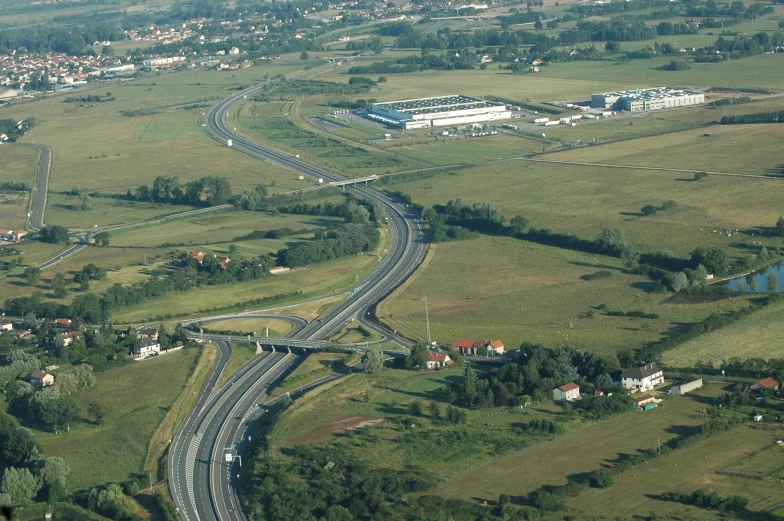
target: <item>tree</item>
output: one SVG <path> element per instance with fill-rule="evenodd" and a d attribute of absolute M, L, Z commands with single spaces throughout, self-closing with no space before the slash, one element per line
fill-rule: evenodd
<path fill-rule="evenodd" d="M 441 411 L 439 404 L 435 401 L 429 401 L 428 406 L 429 414 L 434 421 L 440 421 L 442 416 Z"/>
<path fill-rule="evenodd" d="M 55 382 L 55 386 L 61 394 L 65 394 L 69 395 L 77 390 L 76 379 L 73 374 L 65 373 L 59 373 Z"/>
<path fill-rule="evenodd" d="M 539 18 L 534 24 L 535 29 L 540 30 L 543 28 L 543 24 L 541 20 Z"/>
<path fill-rule="evenodd" d="M 27 280 L 28 285 L 32 286 L 36 286 L 40 281 L 41 276 L 41 272 L 40 268 L 36 267 L 27 267 L 24 271 L 25 276 Z"/>
<path fill-rule="evenodd" d="M 648 204 L 643 207 L 642 206 L 641 213 L 643 216 L 647 216 L 654 215 L 658 210 L 658 208 L 652 204 Z"/>
<path fill-rule="evenodd" d="M 92 401 L 88 406 L 87 411 L 89 416 L 93 418 L 95 422 L 100 426 L 105 415 L 103 407 L 98 404 Z"/>
<path fill-rule="evenodd" d="M 135 502 L 124 494 L 120 486 L 116 484 L 111 484 L 98 495 L 96 505 L 100 514 L 113 519 L 130 518 L 136 511 L 136 506 Z"/>
<path fill-rule="evenodd" d="M 775 227 L 776 232 L 781 236 L 784 236 L 784 216 L 781 216 L 777 221 Z"/>
<path fill-rule="evenodd" d="M 111 56 L 115 55 L 113 47 L 109 45 L 104 45 L 101 51 L 101 55 L 106 56 Z"/>
<path fill-rule="evenodd" d="M 300 60 L 302 60 L 304 61 L 309 59 L 309 56 L 307 52 L 306 51 L 302 51 L 302 52 L 300 55 Z"/>
<path fill-rule="evenodd" d="M 427 365 L 428 354 L 427 347 L 416 344 L 414 347 L 406 357 L 404 366 L 408 369 L 417 369 L 415 368 L 424 369 Z"/>
<path fill-rule="evenodd" d="M 687 288 L 689 283 L 688 276 L 683 272 L 679 272 L 674 276 L 672 286 L 673 291 L 677 293 Z"/>
<path fill-rule="evenodd" d="M 66 495 L 66 484 L 67 478 L 71 471 L 70 467 L 59 457 L 48 457 L 37 461 L 39 483 L 46 492 L 47 499 L 49 503 L 56 503 Z"/>
<path fill-rule="evenodd" d="M 67 291 L 65 283 L 65 277 L 63 273 L 57 273 L 54 278 L 52 284 L 52 288 L 54 297 L 59 299 L 67 297 Z"/>
<path fill-rule="evenodd" d="M 353 521 L 354 518 L 350 511 L 344 507 L 339 505 L 332 505 L 327 510 L 326 521 Z"/>
<path fill-rule="evenodd" d="M 37 444 L 31 431 L 25 428 L 19 428 L 10 435 L 3 449 L 3 453 L 6 460 L 12 465 L 20 465 L 26 462 L 32 453 L 37 450 Z"/>
<path fill-rule="evenodd" d="M 67 228 L 59 225 L 53 225 L 51 226 L 47 226 L 42 229 L 39 237 L 42 242 L 53 244 L 60 244 L 69 242 L 69 232 Z"/>
<path fill-rule="evenodd" d="M 464 378 L 463 389 L 468 399 L 468 403 L 473 403 L 477 395 L 476 382 L 476 377 L 473 370 L 470 366 L 466 366 L 464 373 Z"/>
<path fill-rule="evenodd" d="M 769 252 L 765 246 L 763 246 L 760 251 L 759 254 L 759 259 L 761 260 L 765 260 L 769 259 L 770 255 Z"/>
<path fill-rule="evenodd" d="M 416 399 L 409 403 L 408 408 L 408 414 L 412 416 L 423 416 L 423 405 L 421 400 Z"/>
<path fill-rule="evenodd" d="M 708 248 L 710 249 L 696 248 L 692 254 L 690 262 L 694 265 L 703 264 L 708 273 L 719 275 L 723 275 L 728 271 L 729 265 L 729 259 L 726 252 L 720 248 Z"/>
<path fill-rule="evenodd" d="M 32 501 L 40 488 L 38 481 L 28 469 L 24 468 L 7 467 L 3 474 L 2 486 L 0 488 L 0 492 L 9 497 L 13 505 L 23 505 Z"/>
<path fill-rule="evenodd" d="M 773 292 L 778 291 L 779 287 L 779 283 L 777 275 L 774 271 L 770 271 L 765 277 L 766 285 L 766 290 L 769 292 Z"/>
<path fill-rule="evenodd" d="M 523 232 L 528 225 L 529 221 L 523 217 L 518 215 L 513 217 L 510 222 L 510 226 L 514 234 L 518 234 Z"/>
<path fill-rule="evenodd" d="M 86 193 L 82 192 L 77 198 L 74 205 L 74 208 L 79 211 L 85 211 L 93 209 L 91 197 Z"/>
<path fill-rule="evenodd" d="M 372 349 L 367 351 L 363 357 L 364 367 L 364 372 L 371 374 L 375 374 L 379 372 L 383 369 L 383 362 L 382 358 L 380 354 L 377 350 Z"/>
<path fill-rule="evenodd" d="M 694 179 L 697 181 L 701 181 L 707 179 L 709 175 L 708 173 L 703 171 L 704 172 L 698 172 L 694 174 Z"/>
<path fill-rule="evenodd" d="M 105 247 L 109 246 L 110 242 L 110 236 L 109 232 L 104 231 L 97 234 L 93 236 L 94 241 L 94 245 L 100 247 Z"/>
<path fill-rule="evenodd" d="M 751 292 L 756 292 L 759 290 L 758 283 L 756 276 L 752 275 L 751 278 L 751 282 L 750 280 L 749 287 Z"/>
<path fill-rule="evenodd" d="M 614 384 L 611 376 L 607 373 L 603 373 L 596 377 L 595 387 L 601 390 L 606 391 L 612 388 Z"/>
<path fill-rule="evenodd" d="M 605 46 L 605 51 L 609 53 L 619 53 L 621 50 L 621 44 L 618 42 L 608 41 Z"/>

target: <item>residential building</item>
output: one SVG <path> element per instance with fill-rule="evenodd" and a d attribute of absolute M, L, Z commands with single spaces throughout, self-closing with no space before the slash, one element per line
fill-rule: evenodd
<path fill-rule="evenodd" d="M 493 355 L 501 355 L 504 353 L 505 347 L 501 340 L 496 340 L 489 343 L 487 347 L 488 354 Z"/>
<path fill-rule="evenodd" d="M 54 322 L 54 328 L 57 329 L 67 330 L 71 328 L 72 322 L 70 319 L 64 318 L 56 318 Z"/>
<path fill-rule="evenodd" d="M 650 363 L 640 367 L 630 368 L 623 373 L 621 381 L 623 386 L 633 392 L 643 392 L 652 389 L 657 385 L 661 385 L 664 381 L 662 370 L 654 363 Z"/>
<path fill-rule="evenodd" d="M 27 232 L 23 230 L 16 230 L 0 229 L 0 240 L 5 240 L 14 242 L 18 242 L 27 236 Z"/>
<path fill-rule="evenodd" d="M 478 346 L 477 341 L 468 339 L 461 339 L 456 340 L 451 346 L 456 349 L 463 355 L 476 355 Z"/>
<path fill-rule="evenodd" d="M 13 329 L 13 323 L 9 321 L 5 321 L 5 322 L 0 323 L 0 331 L 12 331 Z"/>
<path fill-rule="evenodd" d="M 434 369 L 442 367 L 448 367 L 454 363 L 448 355 L 444 354 L 428 354 L 427 367 L 429 369 Z"/>
<path fill-rule="evenodd" d="M 63 342 L 63 347 L 67 347 L 71 345 L 75 341 L 80 339 L 84 339 L 84 333 L 81 331 L 69 331 L 61 334 Z"/>
<path fill-rule="evenodd" d="M 756 391 L 767 389 L 771 389 L 776 392 L 779 388 L 779 384 L 776 380 L 771 377 L 768 377 L 756 383 L 751 386 L 751 390 Z"/>
<path fill-rule="evenodd" d="M 490 341 L 486 340 L 461 339 L 456 340 L 451 346 L 464 355 L 477 355 L 481 352 L 479 350 L 484 347 L 486 350 L 486 354 L 492 356 L 504 354 L 505 346 L 501 340 Z"/>
<path fill-rule="evenodd" d="M 54 376 L 50 374 L 40 371 L 36 371 L 30 374 L 30 382 L 32 386 L 39 387 L 45 387 L 50 386 L 54 384 Z"/>
<path fill-rule="evenodd" d="M 144 357 L 158 353 L 162 350 L 159 342 L 157 340 L 153 340 L 149 338 L 140 338 L 137 342 L 133 349 L 133 356 L 138 357 Z"/>
<path fill-rule="evenodd" d="M 557 402 L 560 401 L 574 401 L 580 399 L 580 395 L 579 386 L 572 382 L 553 389 L 553 400 Z"/>

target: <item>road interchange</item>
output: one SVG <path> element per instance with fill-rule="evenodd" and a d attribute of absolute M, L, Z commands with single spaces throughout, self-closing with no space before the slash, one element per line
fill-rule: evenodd
<path fill-rule="evenodd" d="M 264 339 L 266 344 L 277 342 L 271 351 L 259 355 L 228 378 L 220 390 L 214 390 L 230 356 L 230 348 L 224 340 L 212 339 L 220 354 L 206 387 L 193 410 L 181 426 L 171 444 L 168 457 L 168 478 L 171 493 L 183 521 L 246 521 L 236 483 L 242 454 L 247 447 L 251 424 L 263 413 L 263 409 L 254 407 L 265 391 L 298 362 L 300 355 L 290 352 L 309 343 L 315 346 L 332 336 L 350 321 L 354 320 L 403 347 L 410 346 L 369 319 L 370 308 L 406 280 L 424 257 L 427 238 L 417 211 L 369 187 L 357 186 L 346 189 L 355 196 L 385 206 L 388 217 L 392 245 L 388 253 L 357 286 L 351 297 L 342 301 L 318 319 L 298 328 L 286 339 Z M 345 181 L 339 175 L 253 141 L 237 133 L 228 123 L 229 114 L 236 104 L 265 88 L 265 83 L 237 93 L 216 104 L 206 115 L 206 127 L 215 140 L 238 151 L 311 177 L 328 181 Z M 291 79 L 307 76 L 332 67 L 328 65 L 294 74 Z"/>

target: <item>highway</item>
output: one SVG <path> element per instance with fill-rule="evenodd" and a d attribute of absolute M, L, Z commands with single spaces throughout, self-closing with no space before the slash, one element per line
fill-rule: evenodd
<path fill-rule="evenodd" d="M 241 458 L 245 451 L 252 422 L 262 414 L 265 409 L 252 407 L 263 396 L 265 389 L 296 364 L 300 357 L 290 350 L 299 347 L 317 347 L 352 319 L 377 332 L 389 341 L 408 347 L 407 343 L 395 337 L 368 319 L 369 308 L 401 284 L 412 273 L 424 256 L 427 238 L 417 211 L 369 187 L 357 186 L 348 189 L 354 196 L 385 205 L 392 244 L 388 252 L 365 278 L 357 283 L 354 294 L 311 323 L 298 326 L 288 339 L 257 339 L 264 344 L 277 342 L 275 350 L 259 355 L 229 378 L 218 392 L 211 388 L 218 381 L 230 354 L 224 337 L 208 336 L 226 356 L 222 355 L 207 386 L 196 406 L 181 426 L 170 447 L 168 458 L 168 477 L 173 499 L 183 521 L 246 521 L 236 484 Z M 234 125 L 228 121 L 232 108 L 238 103 L 265 88 L 264 83 L 236 93 L 212 107 L 206 117 L 207 129 L 215 140 L 238 151 L 311 177 L 333 182 L 345 181 L 342 176 L 307 163 L 289 155 L 254 142 L 234 131 Z M 291 75 L 291 79 L 304 77 L 333 67 L 326 65 Z M 330 375 L 312 386 L 338 376 Z"/>

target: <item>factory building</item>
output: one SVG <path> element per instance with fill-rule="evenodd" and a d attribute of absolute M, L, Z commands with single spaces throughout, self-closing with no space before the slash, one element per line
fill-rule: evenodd
<path fill-rule="evenodd" d="M 593 94 L 591 98 L 591 105 L 596 108 L 625 110 L 634 112 L 656 110 L 676 107 L 700 105 L 704 103 L 704 94 L 696 91 L 659 87 L 661 88 L 639 89 L 599 94 Z"/>
<path fill-rule="evenodd" d="M 511 113 L 503 103 L 496 103 L 461 95 L 446 96 L 398 101 L 372 104 L 368 116 L 369 118 L 406 129 L 415 129 L 492 121 L 511 118 Z"/>

